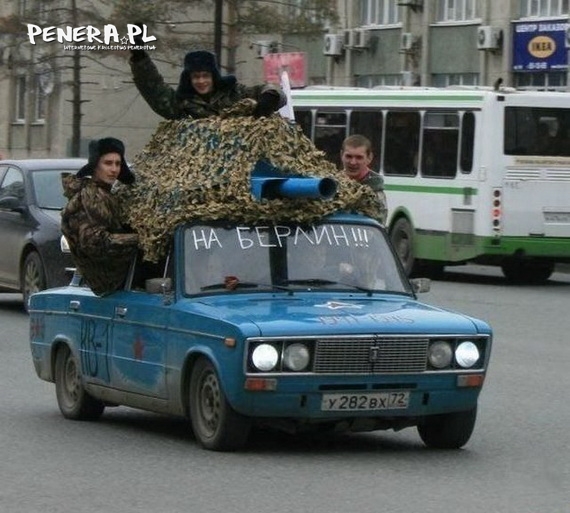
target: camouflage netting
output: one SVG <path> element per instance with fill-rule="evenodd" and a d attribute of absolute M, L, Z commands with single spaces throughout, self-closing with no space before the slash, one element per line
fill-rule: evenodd
<path fill-rule="evenodd" d="M 310 223 L 337 210 L 357 211 L 375 218 L 380 216 L 375 194 L 368 188 L 348 178 L 334 167 L 303 133 L 300 128 L 277 115 L 258 119 L 251 116 L 254 104 L 245 100 L 222 116 L 196 120 L 190 119 L 163 121 L 145 148 L 133 161 L 137 176 L 137 183 L 124 194 L 125 215 L 128 222 L 138 234 L 145 260 L 155 262 L 164 255 L 175 226 L 182 222 L 198 219 L 208 221 L 224 219 L 243 224 L 262 222 L 288 222 Z M 255 200 L 250 191 L 250 174 L 257 160 L 265 160 L 285 174 L 334 178 L 338 184 L 338 192 L 332 200 L 310 199 L 293 199 Z"/>

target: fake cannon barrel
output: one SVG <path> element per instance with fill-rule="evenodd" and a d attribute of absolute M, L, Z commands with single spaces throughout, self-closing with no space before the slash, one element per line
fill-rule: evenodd
<path fill-rule="evenodd" d="M 274 167 L 263 161 L 259 161 L 255 166 L 251 174 L 251 191 L 254 197 L 258 200 L 265 199 L 294 198 L 329 199 L 333 198 L 337 191 L 337 183 L 334 179 L 327 177 L 320 178 L 312 177 L 284 175 L 279 169 Z"/>

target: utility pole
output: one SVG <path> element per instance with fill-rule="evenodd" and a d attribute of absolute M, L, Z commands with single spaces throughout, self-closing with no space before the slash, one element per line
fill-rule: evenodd
<path fill-rule="evenodd" d="M 222 32 L 223 10 L 223 0 L 215 0 L 215 8 L 214 31 L 214 52 L 216 56 L 218 64 L 221 69 L 222 47 Z"/>

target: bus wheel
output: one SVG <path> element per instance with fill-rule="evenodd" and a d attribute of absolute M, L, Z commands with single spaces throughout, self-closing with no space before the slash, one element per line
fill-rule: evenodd
<path fill-rule="evenodd" d="M 555 264 L 551 262 L 527 261 L 512 259 L 502 263 L 501 267 L 504 275 L 508 281 L 514 284 L 536 284 L 546 282 L 550 277 L 554 271 Z"/>
<path fill-rule="evenodd" d="M 390 237 L 395 250 L 402 264 L 407 275 L 410 276 L 413 270 L 415 260 L 413 250 L 413 230 L 408 220 L 404 218 L 400 218 L 395 223 L 391 231 Z"/>
<path fill-rule="evenodd" d="M 435 415 L 425 417 L 417 427 L 420 436 L 422 440 L 428 447 L 442 449 L 458 449 L 464 446 L 468 441 L 474 429 L 477 413 L 477 407 L 467 411 Z"/>
<path fill-rule="evenodd" d="M 207 359 L 202 357 L 196 362 L 191 375 L 189 398 L 190 414 L 193 431 L 198 442 L 206 449 L 218 451 L 230 451 L 240 449 L 246 442 L 249 435 L 251 424 L 250 419 L 234 411 L 228 402 L 222 389 L 218 375 L 212 363 Z"/>

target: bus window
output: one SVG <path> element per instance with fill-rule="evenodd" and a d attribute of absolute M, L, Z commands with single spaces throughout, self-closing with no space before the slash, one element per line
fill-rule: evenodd
<path fill-rule="evenodd" d="M 300 126 L 304 134 L 310 139 L 312 139 L 312 112 L 309 110 L 295 110 L 295 119 L 296 123 Z"/>
<path fill-rule="evenodd" d="M 461 137 L 460 160 L 460 169 L 462 173 L 469 173 L 472 171 L 473 163 L 474 147 L 475 125 L 475 115 L 471 112 L 465 112 L 462 117 L 461 124 Z"/>
<path fill-rule="evenodd" d="M 506 155 L 570 156 L 570 109 L 554 109 L 530 107 L 506 107 L 505 112 L 504 151 Z"/>
<path fill-rule="evenodd" d="M 324 152 L 328 160 L 332 162 L 340 169 L 341 164 L 340 157 L 341 147 L 347 132 L 347 117 L 346 112 L 326 112 L 318 111 L 316 115 L 316 120 L 314 128 L 314 143 L 316 147 Z"/>
<path fill-rule="evenodd" d="M 350 114 L 350 122 L 349 135 L 360 134 L 365 136 L 371 141 L 374 157 L 372 162 L 370 168 L 377 172 L 379 171 L 381 158 L 382 126 L 382 112 L 376 111 L 355 111 Z"/>
<path fill-rule="evenodd" d="M 419 112 L 403 112 L 391 111 L 387 113 L 386 122 L 385 147 L 383 166 L 384 173 L 387 175 L 405 175 L 412 176 L 417 173 L 417 157 L 419 149 L 420 116 Z"/>
<path fill-rule="evenodd" d="M 432 112 L 425 113 L 422 147 L 422 175 L 427 177 L 448 178 L 456 177 L 458 154 L 459 118 L 458 113 Z"/>

